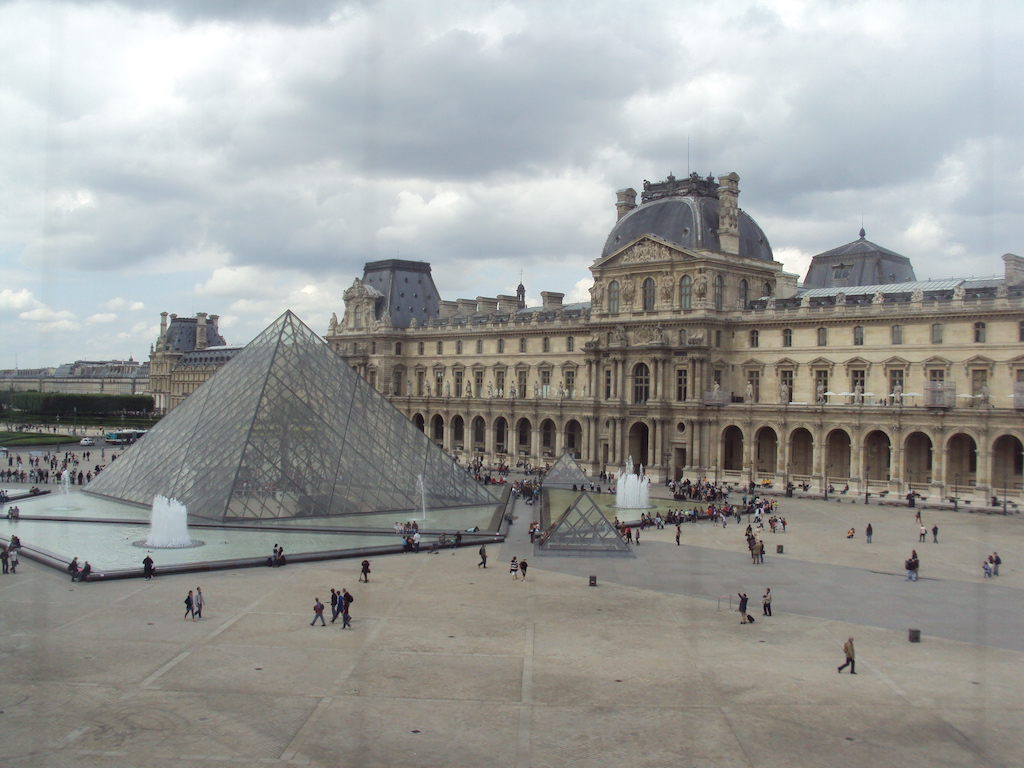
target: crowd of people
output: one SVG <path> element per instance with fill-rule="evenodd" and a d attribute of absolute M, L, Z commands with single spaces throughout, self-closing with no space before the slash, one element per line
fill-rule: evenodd
<path fill-rule="evenodd" d="M 11 483 L 44 485 L 61 483 L 64 471 L 68 472 L 69 483 L 73 485 L 85 485 L 102 470 L 103 464 L 96 464 L 89 469 L 88 464 L 92 459 L 91 451 L 69 452 L 61 454 L 54 452 L 47 452 L 39 456 L 29 455 L 24 459 L 21 454 L 7 455 L 7 467 L 0 469 L 0 481 Z M 105 449 L 100 459 L 105 459 Z"/>

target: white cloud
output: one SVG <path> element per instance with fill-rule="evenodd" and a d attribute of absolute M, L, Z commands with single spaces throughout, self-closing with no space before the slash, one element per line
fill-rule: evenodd
<path fill-rule="evenodd" d="M 117 297 L 99 305 L 102 308 L 114 311 L 126 310 L 131 311 L 140 311 L 146 308 L 143 301 L 132 301 L 119 297 Z"/>
<path fill-rule="evenodd" d="M 0 292 L 0 310 L 24 310 L 27 308 L 39 308 L 43 304 L 37 300 L 29 290 L 23 288 L 17 290 L 5 289 Z"/>
<path fill-rule="evenodd" d="M 94 324 L 104 324 L 114 322 L 118 317 L 116 313 L 97 313 L 89 316 L 86 320 L 87 323 Z"/>

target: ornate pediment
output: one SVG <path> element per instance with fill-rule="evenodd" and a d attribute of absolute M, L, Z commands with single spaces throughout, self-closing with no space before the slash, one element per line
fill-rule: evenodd
<path fill-rule="evenodd" d="M 659 238 L 649 235 L 643 235 L 637 239 L 601 260 L 596 261 L 592 269 L 634 264 L 648 264 L 677 261 L 684 259 L 695 258 L 695 255 L 688 252 Z"/>

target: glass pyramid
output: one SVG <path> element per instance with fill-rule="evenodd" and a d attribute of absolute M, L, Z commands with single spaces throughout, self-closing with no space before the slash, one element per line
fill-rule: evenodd
<path fill-rule="evenodd" d="M 590 482 L 585 473 L 569 452 L 565 452 L 546 473 L 543 478 L 543 484 L 548 487 L 569 489 L 575 485 L 582 490 L 584 485 Z"/>
<path fill-rule="evenodd" d="M 544 543 L 544 549 L 579 553 L 598 552 L 631 554 L 630 548 L 588 493 L 582 492 L 553 526 Z"/>
<path fill-rule="evenodd" d="M 494 496 L 466 473 L 291 312 L 287 311 L 90 483 L 86 492 L 149 506 L 157 493 L 184 502 L 190 519 L 216 521 L 310 518 L 417 509 L 422 505 L 416 479 L 422 474 L 428 508 L 496 504 Z"/>

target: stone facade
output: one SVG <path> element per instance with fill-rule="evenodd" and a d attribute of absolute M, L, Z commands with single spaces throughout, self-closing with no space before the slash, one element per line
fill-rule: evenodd
<path fill-rule="evenodd" d="M 357 282 L 347 294 L 344 319 L 333 318 L 325 338 L 353 367 L 446 450 L 466 461 L 550 463 L 568 449 L 589 472 L 617 471 L 630 455 L 657 479 L 703 476 L 741 483 L 769 480 L 905 495 L 910 489 L 935 496 L 1020 496 L 1024 452 L 1024 259 L 1007 253 L 1002 278 L 854 285 L 848 278 L 829 288 L 802 289 L 774 258 L 763 232 L 737 205 L 739 176 L 731 174 L 717 179 L 645 183 L 645 197 L 638 207 L 633 189 L 617 192 L 618 219 L 600 258 L 592 264 L 591 303 L 563 305 L 561 293 L 545 292 L 542 307 L 523 307 L 522 295 L 441 301 L 425 322 L 394 323 L 393 297 Z M 879 247 L 870 244 L 843 253 L 869 252 L 876 261 Z"/>
<path fill-rule="evenodd" d="M 236 347 L 227 347 L 219 332 L 219 316 L 198 312 L 195 318 L 186 318 L 162 312 L 159 337 L 150 350 L 149 371 L 149 386 L 145 393 L 154 396 L 156 414 L 165 414 L 178 405 L 240 350 Z"/>

